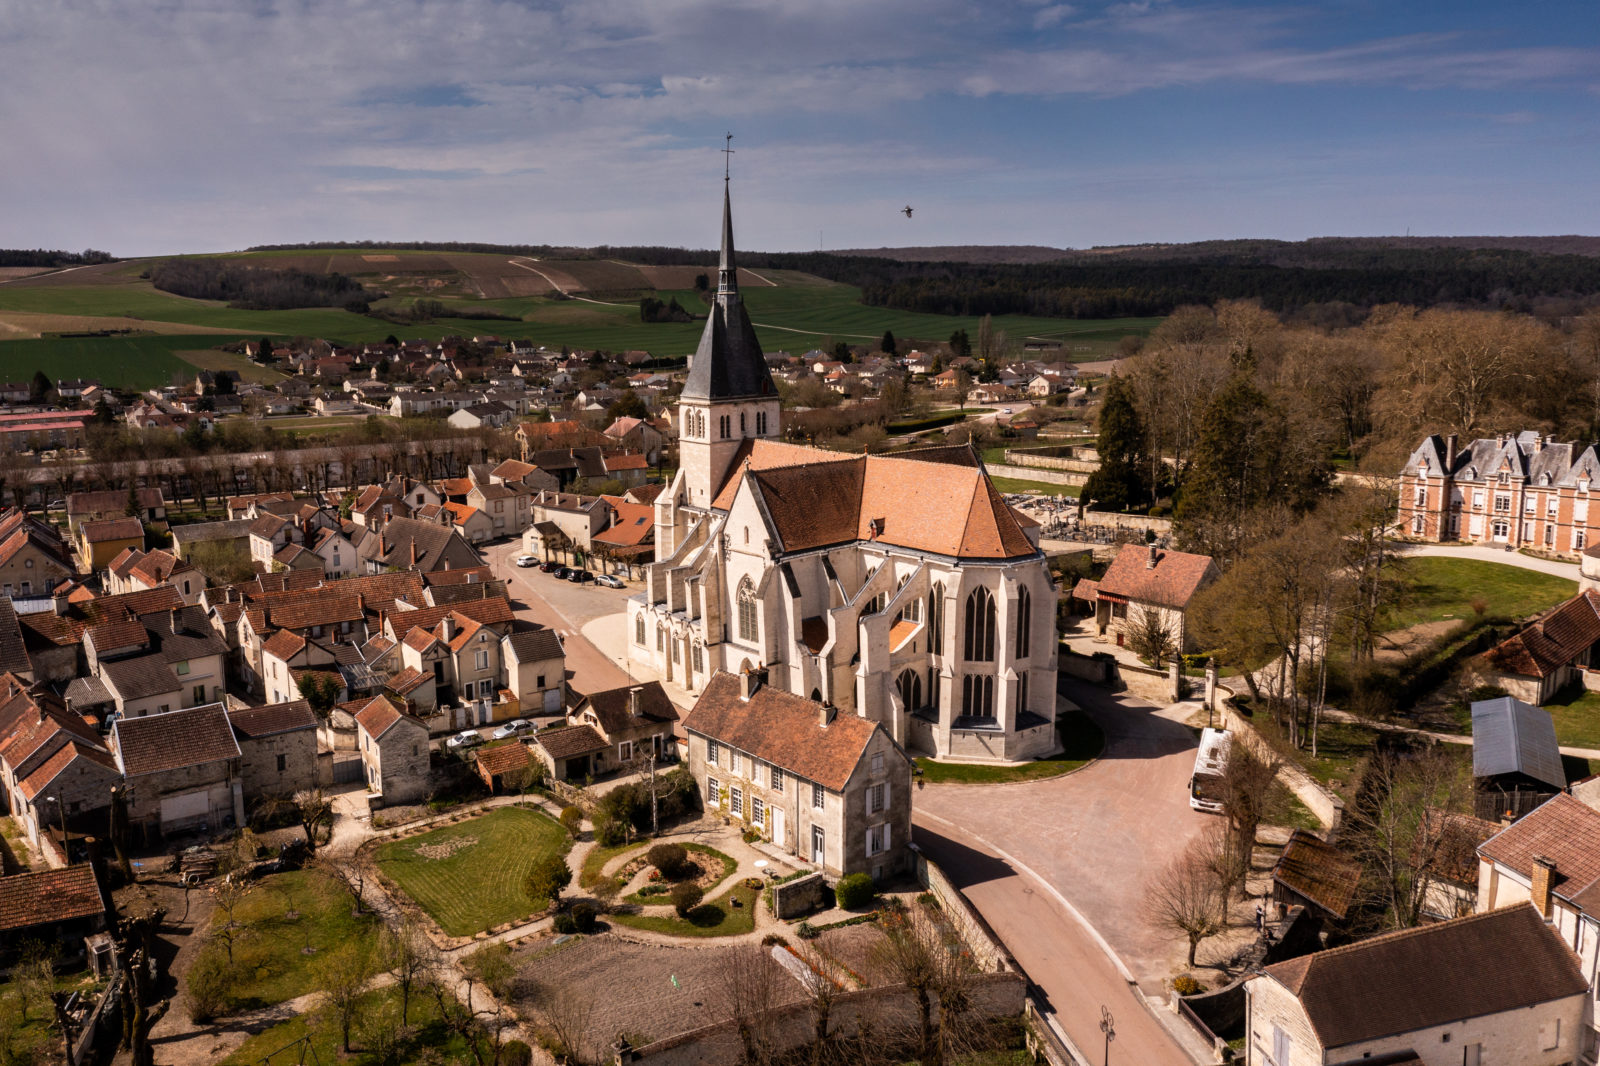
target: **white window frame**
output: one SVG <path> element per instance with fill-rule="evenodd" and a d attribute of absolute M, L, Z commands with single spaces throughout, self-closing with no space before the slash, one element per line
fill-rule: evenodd
<path fill-rule="evenodd" d="M 759 795 L 751 795 L 751 824 L 764 830 L 766 826 L 766 806 L 762 799 Z"/>
<path fill-rule="evenodd" d="M 820 810 L 825 808 L 825 789 L 820 783 L 812 783 L 812 808 Z"/>
<path fill-rule="evenodd" d="M 475 665 L 476 669 L 483 670 L 487 669 L 489 665 L 489 659 L 487 650 L 479 650 L 475 652 Z"/>
<path fill-rule="evenodd" d="M 721 806 L 720 783 L 716 778 L 708 776 L 706 779 L 707 797 L 707 802 L 709 806 L 716 808 Z"/>
<path fill-rule="evenodd" d="M 782 792 L 784 788 L 784 773 L 778 766 L 774 765 L 770 767 L 770 787 L 775 791 Z"/>
<path fill-rule="evenodd" d="M 717 742 L 711 741 L 707 742 L 706 760 L 707 764 L 714 766 L 719 765 L 719 750 L 720 746 Z"/>
<path fill-rule="evenodd" d="M 740 787 L 730 785 L 729 796 L 729 811 L 736 817 L 743 818 L 743 791 Z"/>

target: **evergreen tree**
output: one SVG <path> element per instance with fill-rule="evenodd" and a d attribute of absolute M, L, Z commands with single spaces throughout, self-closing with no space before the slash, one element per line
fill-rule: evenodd
<path fill-rule="evenodd" d="M 880 350 L 891 355 L 896 353 L 896 340 L 891 330 L 886 330 L 884 333 L 880 343 Z"/>
<path fill-rule="evenodd" d="M 838 341 L 834 346 L 833 352 L 835 360 L 847 364 L 853 362 L 853 356 L 849 344 L 844 341 Z"/>
<path fill-rule="evenodd" d="M 949 344 L 953 357 L 970 357 L 972 353 L 972 346 L 967 331 L 963 329 L 957 329 L 952 334 L 949 340 Z"/>
<path fill-rule="evenodd" d="M 1152 487 L 1149 482 L 1144 429 L 1133 399 L 1131 387 L 1124 378 L 1113 376 L 1108 382 L 1098 421 L 1097 449 L 1101 460 L 1101 467 L 1090 475 L 1083 489 L 1082 499 L 1096 503 L 1106 509 L 1119 511 L 1149 505 L 1152 495 Z"/>
<path fill-rule="evenodd" d="M 32 404 L 41 404 L 45 402 L 49 395 L 54 389 L 54 385 L 49 377 L 41 370 L 36 370 L 30 384 L 29 397 Z"/>

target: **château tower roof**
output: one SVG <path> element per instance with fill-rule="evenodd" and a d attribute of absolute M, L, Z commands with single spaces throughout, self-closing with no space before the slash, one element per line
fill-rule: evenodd
<path fill-rule="evenodd" d="M 698 401 L 775 398 L 777 393 L 762 351 L 738 290 L 729 188 L 725 178 L 722 236 L 717 293 L 691 366 L 682 395 L 683 400 Z"/>

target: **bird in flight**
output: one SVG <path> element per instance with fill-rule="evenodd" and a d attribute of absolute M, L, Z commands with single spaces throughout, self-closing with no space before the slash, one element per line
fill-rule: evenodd
<path fill-rule="evenodd" d="M 907 204 L 902 210 L 902 212 L 908 219 L 912 217 L 913 213 L 913 208 Z"/>

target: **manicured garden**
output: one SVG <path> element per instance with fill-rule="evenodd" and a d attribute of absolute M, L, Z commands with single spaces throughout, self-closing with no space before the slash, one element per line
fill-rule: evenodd
<path fill-rule="evenodd" d="M 743 880 L 717 898 L 700 904 L 688 912 L 686 918 L 673 914 L 613 914 L 609 920 L 625 926 L 676 936 L 700 938 L 732 936 L 750 932 L 754 929 L 755 909 L 761 897 L 761 889 L 747 886 Z"/>
<path fill-rule="evenodd" d="M 1474 604 L 1482 605 L 1485 616 L 1518 619 L 1553 606 L 1577 594 L 1576 581 L 1511 565 L 1471 559 L 1431 556 L 1408 559 L 1406 565 L 1415 582 L 1409 597 L 1387 620 L 1387 628 L 1397 630 L 1424 623 L 1454 619 L 1469 620 L 1479 613 Z"/>
<path fill-rule="evenodd" d="M 691 861 L 705 873 L 700 879 L 702 891 L 708 893 L 734 874 L 737 868 L 736 860 L 717 850 L 705 845 L 690 843 L 682 845 Z M 662 879 L 648 883 L 638 891 L 624 898 L 624 902 L 646 905 L 660 905 L 669 901 L 665 893 L 669 882 Z"/>
<path fill-rule="evenodd" d="M 1022 782 L 1054 777 L 1080 768 L 1099 756 L 1104 746 L 1104 733 L 1083 710 L 1074 710 L 1058 716 L 1057 728 L 1063 747 L 1062 751 L 1047 758 L 1016 766 L 997 766 L 940 762 L 926 757 L 916 759 L 924 781 L 931 783 L 953 783 L 984 784 Z"/>
<path fill-rule="evenodd" d="M 379 869 L 427 912 L 448 936 L 467 936 L 504 923 L 518 921 L 543 910 L 550 901 L 530 898 L 524 887 L 529 871 L 547 856 L 565 854 L 571 845 L 569 835 L 558 823 L 540 812 L 518 807 L 501 807 L 480 816 L 415 836 L 387 842 L 378 848 L 376 856 Z"/>

